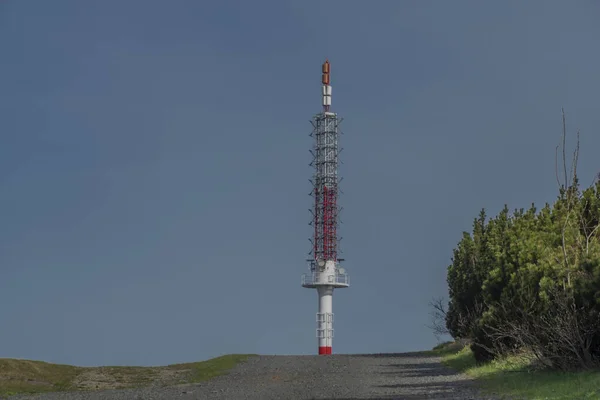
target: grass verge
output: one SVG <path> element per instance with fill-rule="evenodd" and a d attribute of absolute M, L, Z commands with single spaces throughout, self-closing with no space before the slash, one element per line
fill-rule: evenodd
<path fill-rule="evenodd" d="M 223 374 L 238 364 L 247 360 L 252 355 L 237 355 L 227 355 L 200 362 L 181 364 L 176 364 L 166 367 L 175 371 L 191 371 L 187 378 L 187 383 L 195 383 L 203 381 Z"/>
<path fill-rule="evenodd" d="M 179 364 L 157 367 L 123 367 L 119 366 L 91 367 L 81 367 L 66 365 L 54 364 L 38 361 L 11 359 L 0 359 L 0 396 L 8 396 L 21 393 L 36 393 L 60 391 L 110 389 L 139 387 L 154 384 L 165 386 L 177 384 L 194 383 L 206 380 L 226 373 L 236 365 L 246 360 L 253 355 L 241 354 L 234 354 L 219 357 L 199 362 Z"/>
<path fill-rule="evenodd" d="M 486 392 L 490 394 L 494 394 L 502 398 L 540 400 L 569 400 L 600 399 L 600 371 L 576 372 L 571 373 L 533 369 L 530 358 L 514 356 L 481 365 L 477 365 L 470 349 L 453 343 L 447 343 L 435 347 L 432 352 L 441 356 L 444 364 L 452 368 L 465 373 L 479 381 Z"/>

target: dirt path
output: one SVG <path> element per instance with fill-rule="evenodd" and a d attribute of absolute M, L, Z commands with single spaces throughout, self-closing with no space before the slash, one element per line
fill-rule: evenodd
<path fill-rule="evenodd" d="M 405 353 L 400 354 L 311 356 L 257 356 L 236 367 L 228 374 L 203 383 L 168 387 L 151 387 L 123 390 L 108 390 L 89 392 L 55 393 L 19 398 L 51 400 L 112 399 L 164 400 L 176 399 L 193 400 L 197 399 L 266 400 L 353 399 L 357 400 L 378 399 L 399 399 L 412 400 L 423 399 L 456 400 L 474 399 L 481 400 L 494 398 L 479 395 L 474 383 L 466 377 L 450 370 L 440 364 L 439 358 L 426 353 Z"/>

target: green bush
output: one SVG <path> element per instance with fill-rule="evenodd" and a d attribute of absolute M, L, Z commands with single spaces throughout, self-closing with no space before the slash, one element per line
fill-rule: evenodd
<path fill-rule="evenodd" d="M 533 203 L 530 208 L 515 210 L 511 213 L 506 205 L 497 216 L 488 220 L 484 209 L 474 221 L 472 232 L 465 232 L 453 252 L 452 262 L 447 271 L 447 280 L 450 298 L 445 318 L 447 331 L 455 338 L 466 338 L 470 340 L 472 353 L 476 361 L 483 362 L 505 355 L 520 349 L 530 351 L 545 365 L 558 369 L 588 368 L 600 364 L 600 179 L 585 190 L 580 192 L 576 169 L 579 145 L 574 156 L 572 178 L 567 177 L 565 168 L 564 182 L 553 205 L 547 204 L 538 211 Z"/>

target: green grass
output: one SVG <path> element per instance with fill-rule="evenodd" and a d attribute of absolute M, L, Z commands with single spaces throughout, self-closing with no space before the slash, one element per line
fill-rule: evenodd
<path fill-rule="evenodd" d="M 227 355 L 200 362 L 181 364 L 177 364 L 167 367 L 174 370 L 190 370 L 191 374 L 189 375 L 188 380 L 191 383 L 199 382 L 224 374 L 239 363 L 246 361 L 251 355 L 243 355 L 236 354 L 232 355 Z"/>
<path fill-rule="evenodd" d="M 116 366 L 88 367 L 54 364 L 38 361 L 11 359 L 0 359 L 0 395 L 10 395 L 22 393 L 39 393 L 44 392 L 139 387 L 151 384 L 170 385 L 200 382 L 226 373 L 239 363 L 247 360 L 251 355 L 234 354 L 223 356 L 200 362 L 177 364 L 159 367 L 126 367 Z"/>
<path fill-rule="evenodd" d="M 478 380 L 486 392 L 511 398 L 538 400 L 569 400 L 600 399 L 600 371 L 578 372 L 569 373 L 534 369 L 529 358 L 522 356 L 514 356 L 481 365 L 477 365 L 472 353 L 468 347 L 461 348 L 455 344 L 444 344 L 433 349 L 434 353 L 442 356 L 443 363 Z"/>
<path fill-rule="evenodd" d="M 79 373 L 80 368 L 67 365 L 51 364 L 39 361 L 7 359 L 0 359 L 0 394 L 8 395 L 18 393 L 32 393 L 53 391 L 69 389 L 70 383 Z"/>

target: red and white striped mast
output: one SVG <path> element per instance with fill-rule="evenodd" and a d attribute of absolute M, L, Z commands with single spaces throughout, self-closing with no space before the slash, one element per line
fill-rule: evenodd
<path fill-rule="evenodd" d="M 317 316 L 318 354 L 332 354 L 333 324 L 332 297 L 334 288 L 345 288 L 349 286 L 348 277 L 345 271 L 339 264 L 343 260 L 338 258 L 338 226 L 339 222 L 338 191 L 339 180 L 338 173 L 338 160 L 339 150 L 338 146 L 339 128 L 341 122 L 336 113 L 330 112 L 332 92 L 330 82 L 330 65 L 327 59 L 322 66 L 322 99 L 323 111 L 312 118 L 313 131 L 311 135 L 315 140 L 312 152 L 313 160 L 311 164 L 315 169 L 311 182 L 313 186 L 311 194 L 314 198 L 311 223 L 314 228 L 311 253 L 313 257 L 308 260 L 310 273 L 302 275 L 302 286 L 308 288 L 316 288 L 319 300 L 319 306 Z"/>

